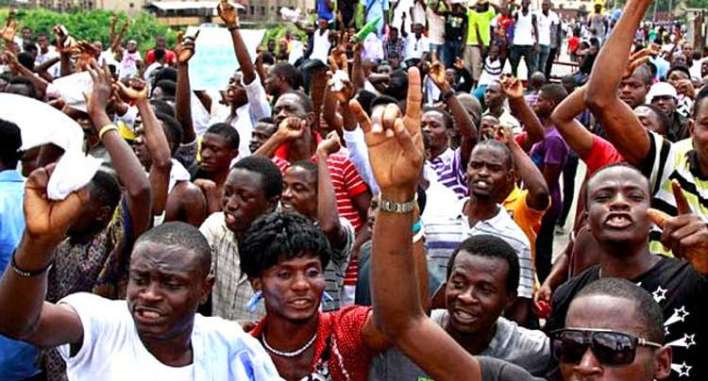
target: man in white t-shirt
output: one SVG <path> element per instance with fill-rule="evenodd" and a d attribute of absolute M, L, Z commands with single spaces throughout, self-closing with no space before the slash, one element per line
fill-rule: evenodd
<path fill-rule="evenodd" d="M 136 40 L 130 40 L 127 44 L 126 49 L 123 50 L 121 60 L 118 69 L 119 79 L 126 79 L 137 75 L 142 67 L 142 58 L 140 52 L 137 50 L 138 46 Z"/>
<path fill-rule="evenodd" d="M 510 51 L 509 59 L 511 64 L 512 71 L 512 75 L 516 77 L 519 76 L 517 72 L 521 57 L 523 57 L 527 68 L 527 77 L 536 71 L 535 62 L 535 56 L 538 49 L 538 33 L 537 14 L 530 9 L 530 0 L 522 0 L 521 9 L 516 11 L 513 15 L 514 25 L 514 35 Z"/>
<path fill-rule="evenodd" d="M 215 278 L 210 274 L 211 252 L 208 243 L 195 227 L 179 222 L 163 224 L 142 235 L 135 244 L 130 257 L 127 300 L 113 301 L 88 293 L 73 293 L 56 304 L 45 302 L 48 269 L 51 265 L 53 250 L 64 238 L 66 232 L 92 190 L 84 188 L 62 201 L 49 201 L 46 195 L 51 169 L 38 168 L 27 179 L 24 202 L 26 227 L 23 237 L 13 257 L 11 267 L 3 276 L 0 289 L 0 332 L 4 335 L 26 341 L 40 347 L 57 347 L 67 364 L 67 375 L 70 380 L 269 380 L 280 379 L 270 358 L 256 340 L 243 331 L 237 323 L 196 314 L 197 307 L 206 301 Z"/>
<path fill-rule="evenodd" d="M 536 55 L 536 62 L 535 67 L 537 71 L 545 72 L 547 61 L 555 58 L 550 56 L 552 41 L 552 34 L 557 30 L 560 20 L 557 14 L 551 10 L 551 0 L 543 0 L 542 5 L 542 10 L 537 15 L 537 19 L 538 41 L 539 49 Z"/>
<path fill-rule="evenodd" d="M 430 45 L 428 38 L 423 33 L 423 25 L 416 23 L 412 25 L 413 33 L 409 34 L 402 32 L 402 33 L 406 38 L 405 61 L 412 60 L 418 60 L 422 59 L 424 53 L 429 51 Z"/>

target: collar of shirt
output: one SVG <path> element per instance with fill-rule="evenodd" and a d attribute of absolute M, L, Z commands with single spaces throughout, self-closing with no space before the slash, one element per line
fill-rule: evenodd
<path fill-rule="evenodd" d="M 12 169 L 14 170 L 6 170 L 0 171 L 0 182 L 23 182 L 26 180 L 22 176 L 19 171 Z"/>

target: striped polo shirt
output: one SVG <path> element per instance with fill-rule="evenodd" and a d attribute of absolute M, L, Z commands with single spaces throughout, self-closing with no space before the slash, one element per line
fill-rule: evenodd
<path fill-rule="evenodd" d="M 532 299 L 535 272 L 531 257 L 530 243 L 527 237 L 502 206 L 498 206 L 498 211 L 497 215 L 487 220 L 477 222 L 474 227 L 469 226 L 468 218 L 462 211 L 464 206 L 468 199 L 462 199 L 459 205 L 459 213 L 453 218 L 426 221 L 425 232 L 429 271 L 438 279 L 446 279 L 447 265 L 450 257 L 454 251 L 466 238 L 476 235 L 485 234 L 492 235 L 502 238 L 514 249 L 518 256 L 520 269 L 520 277 L 517 292 L 519 297 Z"/>
<path fill-rule="evenodd" d="M 691 138 L 674 143 L 655 133 L 649 131 L 650 143 L 650 151 L 639 168 L 650 181 L 651 192 L 653 196 L 652 207 L 660 210 L 672 216 L 676 216 L 677 210 L 671 186 L 671 180 L 677 180 L 681 187 L 688 203 L 692 211 L 708 223 L 708 177 L 701 177 L 698 161 L 697 153 L 693 148 Z M 662 246 L 660 240 L 661 232 L 655 229 L 650 232 L 650 239 L 649 248 L 652 253 L 671 255 L 670 251 Z"/>
<path fill-rule="evenodd" d="M 450 147 L 439 156 L 428 161 L 428 163 L 434 170 L 437 175 L 439 182 L 448 188 L 454 191 L 458 198 L 461 199 L 467 196 L 468 192 L 466 181 L 466 168 L 462 165 L 461 152 L 460 147 L 453 151 Z"/>

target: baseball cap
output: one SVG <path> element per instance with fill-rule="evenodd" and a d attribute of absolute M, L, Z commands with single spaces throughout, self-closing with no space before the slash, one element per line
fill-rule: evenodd
<path fill-rule="evenodd" d="M 678 95 L 676 90 L 673 86 L 666 82 L 660 82 L 653 84 L 648 93 L 647 98 L 648 102 L 652 102 L 654 97 L 669 96 L 674 97 L 672 98 L 677 98 Z"/>

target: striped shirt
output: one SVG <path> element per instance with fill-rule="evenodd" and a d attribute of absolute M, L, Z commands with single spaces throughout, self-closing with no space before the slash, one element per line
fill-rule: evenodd
<path fill-rule="evenodd" d="M 337 249 L 333 247 L 330 261 L 325 269 L 324 274 L 326 284 L 325 291 L 330 298 L 325 297 L 321 304 L 323 312 L 336 310 L 342 307 L 344 278 L 350 262 L 355 237 L 355 233 L 353 228 L 349 221 L 340 217 L 340 223 L 346 232 L 346 240 L 344 244 L 341 248 Z"/>
<path fill-rule="evenodd" d="M 653 197 L 651 206 L 673 216 L 678 215 L 671 186 L 671 180 L 677 180 L 681 187 L 692 212 L 699 216 L 708 224 L 708 178 L 701 176 L 698 160 L 697 153 L 693 148 L 691 139 L 686 139 L 676 143 L 672 143 L 660 135 L 649 131 L 650 143 L 650 151 L 639 168 L 650 181 L 651 190 Z M 670 253 L 660 242 L 661 231 L 653 230 L 649 234 L 650 242 L 649 246 L 652 253 L 656 253 L 670 255 Z"/>
<path fill-rule="evenodd" d="M 531 258 L 530 242 L 524 233 L 508 214 L 503 207 L 499 206 L 497 215 L 487 220 L 477 222 L 474 227 L 469 226 L 468 217 L 462 212 L 464 204 L 469 200 L 465 199 L 460 202 L 459 212 L 455 218 L 447 219 L 437 219 L 433 221 L 426 221 L 425 232 L 429 271 L 438 279 L 446 279 L 447 264 L 452 253 L 466 238 L 476 235 L 484 234 L 493 235 L 501 238 L 514 248 L 519 258 L 520 274 L 519 285 L 517 291 L 519 297 L 532 299 L 535 272 Z"/>
<path fill-rule="evenodd" d="M 436 158 L 431 159 L 428 163 L 433 168 L 437 175 L 438 180 L 441 184 L 454 191 L 458 198 L 461 199 L 467 196 L 468 190 L 466 182 L 466 170 L 462 164 L 461 149 L 453 150 L 449 148 Z"/>
<path fill-rule="evenodd" d="M 226 225 L 223 212 L 218 212 L 210 215 L 200 228 L 200 232 L 205 236 L 212 250 L 212 273 L 215 277 L 215 282 L 212 291 L 212 315 L 231 320 L 258 320 L 265 315 L 263 304 L 259 304 L 255 312 L 248 311 L 246 305 L 253 296 L 254 292 L 245 275 L 241 273 L 237 239 L 235 235 Z"/>

